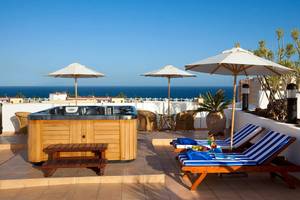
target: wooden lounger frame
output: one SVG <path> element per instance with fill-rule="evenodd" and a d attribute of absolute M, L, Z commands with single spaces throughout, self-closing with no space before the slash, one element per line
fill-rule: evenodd
<path fill-rule="evenodd" d="M 261 133 L 263 133 L 266 129 L 262 127 L 262 128 L 258 133 L 251 137 L 243 144 L 239 147 L 232 150 L 228 149 L 222 149 L 223 152 L 242 152 L 249 142 L 250 141 L 255 138 L 255 137 Z M 170 144 L 174 147 L 174 152 L 176 153 L 180 153 L 185 151 L 187 149 L 185 148 L 176 148 L 172 145 L 172 141 Z"/>
<path fill-rule="evenodd" d="M 193 183 L 189 190 L 196 190 L 197 186 L 200 185 L 207 175 L 211 173 L 214 174 L 222 173 L 245 172 L 269 172 L 272 178 L 274 177 L 274 173 L 279 173 L 283 179 L 290 188 L 295 188 L 294 179 L 290 176 L 289 176 L 288 172 L 300 172 L 300 166 L 296 165 L 283 165 L 281 166 L 273 164 L 272 161 L 285 149 L 292 143 L 297 139 L 293 137 L 289 142 L 276 152 L 274 153 L 272 157 L 265 161 L 264 164 L 256 166 L 185 166 L 181 165 L 181 169 L 184 173 L 183 178 L 187 178 Z M 197 174 L 196 180 L 193 180 L 193 174 Z"/>

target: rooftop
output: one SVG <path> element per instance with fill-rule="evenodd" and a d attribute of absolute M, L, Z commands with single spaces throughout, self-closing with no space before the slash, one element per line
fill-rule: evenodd
<path fill-rule="evenodd" d="M 221 176 L 215 175 L 209 175 L 195 192 L 191 192 L 188 187 L 190 183 L 182 178 L 172 147 L 167 145 L 170 139 L 176 137 L 184 135 L 189 137 L 202 138 L 206 138 L 206 132 L 202 131 L 191 131 L 189 132 L 177 132 L 173 135 L 168 132 L 154 132 L 152 133 L 140 132 L 138 140 L 138 157 L 135 161 L 118 163 L 109 163 L 103 177 L 102 182 L 77 184 L 64 184 L 57 181 L 59 177 L 81 177 L 87 180 L 95 178 L 94 173 L 87 169 L 58 169 L 51 181 L 53 183 L 46 186 L 26 187 L 26 184 L 16 189 L 1 189 L 0 198 L 5 200 L 28 199 L 95 199 L 296 199 L 300 198 L 300 183 L 297 183 L 297 188 L 294 190 L 289 189 L 282 180 L 278 179 L 271 180 L 269 174 L 265 173 L 260 174 L 256 173 L 252 173 L 247 175 L 243 174 L 225 175 Z M 37 167 L 33 168 L 30 164 L 26 162 L 26 149 L 21 149 L 17 150 L 0 150 L 0 184 L 3 188 L 3 180 L 10 180 L 34 178 L 38 179 L 43 177 L 41 172 Z M 0 141 L 2 145 L 10 143 L 18 144 L 26 142 L 26 136 L 2 137 Z M 147 181 L 140 179 L 136 181 L 133 176 L 146 175 L 153 176 Z M 117 176 L 122 176 L 124 180 L 119 182 Z M 160 174 L 165 176 L 164 182 Z"/>

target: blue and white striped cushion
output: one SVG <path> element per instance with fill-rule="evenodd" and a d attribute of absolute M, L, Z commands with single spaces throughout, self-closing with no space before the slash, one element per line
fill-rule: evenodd
<path fill-rule="evenodd" d="M 250 159 L 262 159 L 267 158 L 264 156 L 267 156 L 269 152 L 273 153 L 277 151 L 291 139 L 291 137 L 272 131 L 270 131 L 261 138 L 254 144 L 249 148 L 242 153 L 225 153 L 227 154 L 220 153 L 213 154 L 216 156 L 224 157 L 225 154 L 228 157 L 233 157 L 236 159 L 240 158 L 243 159 L 249 158 Z"/>
<path fill-rule="evenodd" d="M 271 157 L 277 152 L 282 149 L 282 147 L 288 143 L 291 139 L 291 137 L 286 135 L 281 134 L 273 131 L 269 131 L 266 135 L 259 139 L 259 141 L 257 142 L 244 152 L 239 154 L 240 153 L 222 153 L 214 154 L 216 157 L 211 160 L 189 160 L 185 154 L 185 153 L 178 154 L 178 158 L 183 165 L 188 166 L 240 166 L 238 165 L 247 166 L 258 165 L 262 164 Z"/>
<path fill-rule="evenodd" d="M 225 155 L 230 157 L 234 157 L 236 159 L 240 158 L 243 159 L 247 159 L 245 158 L 252 159 L 256 159 L 258 154 L 259 155 L 263 153 L 261 152 L 265 152 L 267 149 L 272 148 L 273 145 L 274 147 L 274 142 L 276 142 L 276 138 L 280 136 L 280 134 L 273 131 L 270 131 L 267 133 L 254 144 L 249 148 L 242 153 L 227 153 L 225 154 L 221 153 L 213 154 L 218 157 L 219 156 L 221 157 Z M 282 134 L 281 136 L 283 136 Z"/>
<path fill-rule="evenodd" d="M 233 141 L 233 148 L 237 148 L 243 144 L 251 138 L 255 136 L 256 134 L 262 130 L 263 129 L 259 126 L 251 124 L 248 124 L 234 134 Z M 224 140 L 216 140 L 216 144 L 220 147 L 224 149 L 226 149 L 230 148 L 230 138 L 228 138 Z M 183 149 L 187 149 L 192 147 L 194 145 L 186 145 L 178 143 L 177 144 L 177 140 L 173 140 L 172 143 L 175 148 Z M 196 140 L 197 144 L 197 145 L 206 146 L 208 145 L 208 141 L 206 140 Z"/>
<path fill-rule="evenodd" d="M 258 146 L 252 149 L 251 147 L 245 154 L 246 156 L 252 159 L 257 160 L 258 163 L 261 164 L 268 159 L 277 152 L 292 139 L 290 138 L 292 137 L 275 132 L 270 131 L 269 134 L 268 134 L 259 141 L 261 141 Z"/>
<path fill-rule="evenodd" d="M 246 125 L 239 130 L 239 131 L 234 134 L 233 139 L 235 140 L 239 138 L 248 130 L 250 130 L 248 129 L 256 126 L 252 124 L 246 124 Z M 230 143 L 230 138 L 228 138 L 224 140 L 227 142 Z"/>
<path fill-rule="evenodd" d="M 233 147 L 236 148 L 237 148 L 243 144 L 247 141 L 254 137 L 254 136 L 262 130 L 262 127 L 252 124 L 248 124 L 245 126 L 240 130 L 234 134 L 233 139 Z M 227 138 L 225 141 L 230 144 L 230 138 Z"/>
<path fill-rule="evenodd" d="M 233 159 L 235 158 L 229 159 L 222 159 L 204 160 L 189 160 L 185 155 L 181 155 L 179 158 L 180 162 L 185 166 L 242 166 L 240 165 L 250 166 L 257 165 L 257 163 L 255 160 L 243 159 Z"/>

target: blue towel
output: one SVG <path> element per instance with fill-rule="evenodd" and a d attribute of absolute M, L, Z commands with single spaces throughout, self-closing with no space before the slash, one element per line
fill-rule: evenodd
<path fill-rule="evenodd" d="M 212 159 L 211 155 L 207 152 L 201 152 L 192 150 L 188 150 L 186 153 L 187 156 L 189 160 L 212 160 Z"/>
<path fill-rule="evenodd" d="M 222 149 L 220 148 L 215 148 L 208 151 L 211 153 L 222 153 Z"/>
<path fill-rule="evenodd" d="M 194 139 L 188 138 L 177 138 L 177 143 L 185 145 L 197 145 L 197 143 Z"/>

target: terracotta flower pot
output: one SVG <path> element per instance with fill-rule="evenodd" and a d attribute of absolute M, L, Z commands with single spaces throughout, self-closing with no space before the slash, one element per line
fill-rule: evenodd
<path fill-rule="evenodd" d="M 207 115 L 206 120 L 207 128 L 208 128 L 210 133 L 217 134 L 223 134 L 225 130 L 226 126 L 226 118 L 224 113 L 222 112 L 212 112 Z"/>

